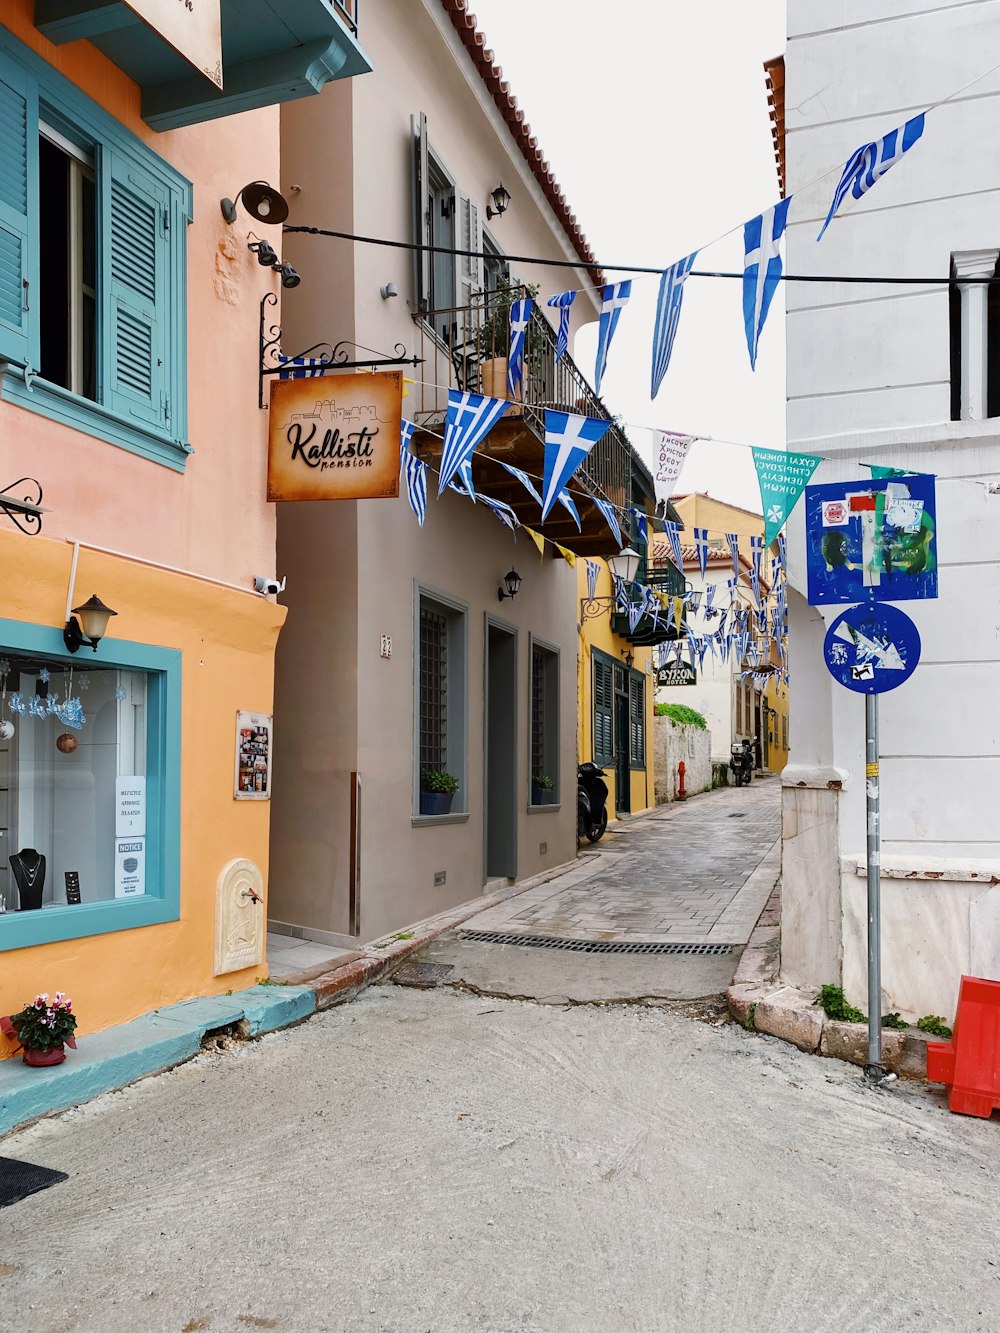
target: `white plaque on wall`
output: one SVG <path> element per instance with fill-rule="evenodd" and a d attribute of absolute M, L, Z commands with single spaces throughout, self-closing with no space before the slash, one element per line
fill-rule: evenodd
<path fill-rule="evenodd" d="M 145 895 L 145 838 L 117 839 L 115 857 L 115 898 L 122 898 Z"/>
<path fill-rule="evenodd" d="M 146 832 L 146 776 L 119 776 L 116 780 L 116 812 L 115 835 L 118 839 L 129 837 L 143 837 Z"/>
<path fill-rule="evenodd" d="M 182 56 L 219 88 L 223 87 L 222 63 L 221 8 L 220 0 L 125 0 L 127 6 Z"/>

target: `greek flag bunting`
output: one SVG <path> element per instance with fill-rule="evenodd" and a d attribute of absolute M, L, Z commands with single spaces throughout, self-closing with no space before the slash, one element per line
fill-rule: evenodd
<path fill-rule="evenodd" d="M 475 449 L 507 410 L 509 403 L 505 400 L 449 389 L 443 450 L 439 477 L 438 494 L 442 494 L 463 464 L 470 459 Z"/>
<path fill-rule="evenodd" d="M 782 270 L 780 241 L 785 229 L 790 196 L 744 225 L 745 256 L 743 282 L 743 304 L 745 328 L 751 366 L 755 371 L 759 340 L 774 293 L 779 283 Z"/>
<path fill-rule="evenodd" d="M 542 522 L 546 519 L 568 483 L 594 445 L 606 432 L 611 424 L 608 420 L 576 415 L 545 409 L 545 429 Z"/>
<path fill-rule="evenodd" d="M 278 376 L 279 380 L 291 380 L 323 376 L 323 367 L 329 367 L 331 363 L 320 357 L 287 357 L 279 352 L 277 357 L 279 365 L 283 367 Z"/>
<path fill-rule="evenodd" d="M 401 462 L 407 450 L 415 430 L 415 423 L 405 419 L 401 420 L 400 444 Z"/>
<path fill-rule="evenodd" d="M 612 574 L 613 593 L 615 609 L 620 612 L 624 610 L 628 601 L 624 578 L 616 574 Z"/>
<path fill-rule="evenodd" d="M 638 623 L 642 616 L 644 611 L 644 607 L 642 602 L 628 602 L 628 620 L 630 633 L 634 633 Z"/>
<path fill-rule="evenodd" d="M 472 459 L 467 459 L 459 466 L 457 476 L 469 498 L 475 503 L 477 498 L 474 488 L 472 478 Z"/>
<path fill-rule="evenodd" d="M 682 306 L 684 284 L 693 266 L 698 252 L 696 251 L 664 270 L 661 276 L 653 333 L 651 397 L 655 399 L 669 364 Z"/>
<path fill-rule="evenodd" d="M 523 363 L 526 332 L 534 303 L 531 298 L 525 298 L 512 303 L 509 310 L 510 339 L 509 344 L 507 375 L 507 386 L 511 398 L 517 398 L 523 383 Z"/>
<path fill-rule="evenodd" d="M 547 306 L 559 309 L 559 322 L 555 360 L 557 365 L 568 349 L 568 341 L 570 318 L 570 309 L 576 296 L 576 290 L 561 293 L 548 299 Z"/>
<path fill-rule="evenodd" d="M 622 536 L 616 512 L 610 501 L 593 496 L 593 502 L 602 514 L 615 537 L 620 548 L 622 545 Z"/>
<path fill-rule="evenodd" d="M 707 585 L 705 592 L 705 615 L 710 618 L 714 612 L 714 599 L 716 591 L 716 585 L 713 583 Z"/>
<path fill-rule="evenodd" d="M 586 573 L 588 597 L 588 601 L 593 601 L 596 595 L 597 582 L 600 570 L 600 566 L 595 561 L 586 560 Z"/>
<path fill-rule="evenodd" d="M 708 553 L 708 528 L 694 527 L 693 532 L 701 576 L 704 578 L 706 574 Z"/>
<path fill-rule="evenodd" d="M 496 500 L 482 494 L 479 498 L 512 533 L 520 524 L 512 508 L 503 501 Z"/>
<path fill-rule="evenodd" d="M 507 472 L 521 482 L 521 483 L 533 498 L 541 505 L 542 501 L 541 497 L 531 477 L 524 471 L 512 465 L 497 459 L 496 460 Z"/>
<path fill-rule="evenodd" d="M 729 548 L 732 561 L 734 576 L 738 579 L 740 572 L 738 540 L 738 535 L 733 533 L 726 533 L 726 538 Z"/>
<path fill-rule="evenodd" d="M 665 530 L 671 549 L 671 558 L 677 569 L 683 573 L 683 559 L 678 524 L 671 521 L 665 521 Z"/>
<path fill-rule="evenodd" d="M 602 307 L 599 320 L 598 341 L 595 375 L 595 391 L 599 394 L 608 353 L 622 310 L 629 300 L 631 292 L 631 280 L 605 285 L 602 290 Z"/>
<path fill-rule="evenodd" d="M 581 522 L 579 514 L 575 504 L 570 495 L 568 489 L 564 489 L 558 496 L 558 501 L 569 513 L 574 520 L 579 532 L 581 529 Z"/>
<path fill-rule="evenodd" d="M 816 240 L 820 240 L 848 194 L 857 200 L 907 152 L 920 138 L 924 129 L 925 117 L 922 113 L 904 122 L 903 126 L 895 128 L 877 142 L 869 142 L 856 149 L 846 164 L 837 186 L 826 219 Z"/>
<path fill-rule="evenodd" d="M 648 515 L 643 511 L 633 507 L 631 510 L 636 522 L 637 539 L 641 542 L 648 545 Z"/>

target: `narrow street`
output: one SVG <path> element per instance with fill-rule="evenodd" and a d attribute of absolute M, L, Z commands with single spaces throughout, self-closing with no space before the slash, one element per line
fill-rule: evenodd
<path fill-rule="evenodd" d="M 608 966 L 641 970 L 637 993 L 650 990 L 650 967 L 662 968 L 661 992 L 702 997 L 738 956 L 609 955 L 445 938 L 434 957 L 453 952 L 458 979 L 494 969 L 497 994 L 552 972 L 547 1004 L 481 996 L 446 982 L 428 991 L 387 983 L 292 1030 L 211 1054 L 13 1135 L 3 1153 L 65 1171 L 69 1180 L 0 1212 L 0 1327 L 29 1333 L 234 1333 L 253 1328 L 295 1333 L 454 1333 L 476 1328 L 495 1333 L 656 1333 L 660 1330 L 995 1330 L 1000 1322 L 1000 1250 L 989 1218 L 1000 1179 L 992 1124 L 949 1115 L 941 1091 L 909 1084 L 881 1093 L 866 1089 L 855 1068 L 810 1056 L 716 1018 L 696 1022 L 672 1006 L 568 1004 L 569 992 L 608 989 Z M 757 866 L 773 840 L 777 784 L 760 783 L 748 793 L 724 792 L 632 822 L 584 867 L 593 877 L 515 897 L 492 930 L 611 934 L 637 944 L 654 916 L 662 941 L 731 942 Z M 689 854 L 675 864 L 671 858 L 682 830 Z"/>

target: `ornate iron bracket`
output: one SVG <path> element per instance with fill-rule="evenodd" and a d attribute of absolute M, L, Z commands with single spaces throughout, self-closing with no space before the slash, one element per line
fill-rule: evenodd
<path fill-rule="evenodd" d="M 322 376 L 328 371 L 336 371 L 422 364 L 424 359 L 416 356 L 407 358 L 405 344 L 396 343 L 394 356 L 388 357 L 360 344 L 343 340 L 334 345 L 319 342 L 292 357 L 284 357 L 280 350 L 282 335 L 280 325 L 267 323 L 266 306 L 277 306 L 277 294 L 268 291 L 262 298 L 260 308 L 259 408 L 263 409 L 267 406 L 264 395 L 265 377 L 286 374 L 304 377 Z M 371 360 L 349 360 L 348 348 L 373 354 Z"/>
<path fill-rule="evenodd" d="M 0 511 L 22 531 L 30 535 L 37 535 L 41 530 L 42 521 L 41 516 L 47 510 L 40 505 L 44 494 L 40 485 L 35 479 L 24 477 L 0 491 Z"/>

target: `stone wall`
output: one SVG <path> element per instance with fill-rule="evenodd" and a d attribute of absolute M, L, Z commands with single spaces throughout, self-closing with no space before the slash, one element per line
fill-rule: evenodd
<path fill-rule="evenodd" d="M 673 722 L 669 717 L 659 716 L 654 719 L 655 771 L 655 797 L 657 805 L 676 800 L 678 780 L 677 770 L 680 760 L 685 764 L 685 790 L 688 795 L 711 789 L 712 783 L 711 734 L 707 729 Z"/>

